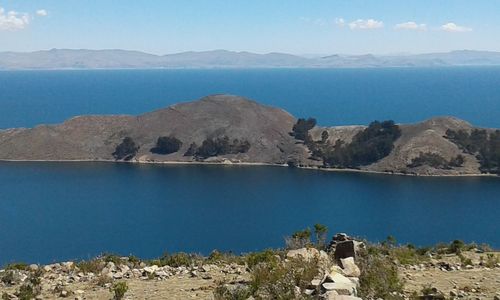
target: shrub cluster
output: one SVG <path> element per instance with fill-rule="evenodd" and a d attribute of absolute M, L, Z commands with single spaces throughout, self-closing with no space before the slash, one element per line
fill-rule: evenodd
<path fill-rule="evenodd" d="M 123 160 L 128 161 L 132 159 L 137 153 L 140 147 L 135 143 L 131 137 L 125 137 L 121 143 L 115 148 L 115 152 L 112 153 L 113 157 L 117 160 Z"/>
<path fill-rule="evenodd" d="M 421 152 L 418 157 L 414 158 L 408 166 L 412 168 L 426 165 L 438 169 L 450 169 L 454 167 L 462 167 L 465 161 L 465 157 L 460 154 L 453 158 L 448 161 L 445 158 L 438 154 L 429 152 Z"/>
<path fill-rule="evenodd" d="M 181 147 L 182 146 L 182 142 L 180 140 L 173 136 L 162 136 L 164 137 L 159 137 L 157 141 L 156 146 L 150 150 L 152 153 L 165 155 L 177 152 Z"/>
<path fill-rule="evenodd" d="M 305 118 L 300 118 L 294 126 L 293 125 L 292 131 L 290 134 L 297 139 L 306 142 L 306 143 L 311 141 L 311 138 L 309 134 L 309 130 L 310 130 L 316 126 L 316 119 L 312 118 L 304 119 Z"/>
<path fill-rule="evenodd" d="M 233 139 L 232 141 L 226 136 L 214 138 L 209 138 L 203 141 L 202 145 L 198 147 L 195 143 L 192 143 L 189 148 L 183 156 L 194 156 L 202 159 L 215 156 L 227 154 L 247 153 L 251 146 L 250 143 L 246 140 Z"/>
<path fill-rule="evenodd" d="M 389 155 L 394 147 L 394 143 L 401 135 L 401 129 L 392 121 L 374 121 L 364 130 L 355 135 L 351 143 L 346 144 L 338 140 L 333 147 L 325 147 L 316 153 L 321 155 L 325 166 L 330 167 L 351 168 L 355 168 L 373 163 Z"/>
<path fill-rule="evenodd" d="M 314 228 L 314 242 L 312 238 L 313 234 L 310 228 L 306 228 L 302 230 L 297 231 L 290 236 L 285 238 L 286 248 L 290 250 L 303 248 L 306 247 L 315 247 L 319 249 L 324 249 L 326 246 L 326 242 L 328 231 L 328 226 L 321 224 L 315 224 L 313 228 Z"/>
<path fill-rule="evenodd" d="M 457 131 L 448 129 L 445 137 L 456 144 L 461 149 L 465 152 L 476 156 L 479 161 L 481 166 L 480 169 L 482 172 L 489 173 L 500 174 L 500 130 L 497 130 L 491 133 L 483 129 L 473 129 L 472 131 L 460 130 Z"/>

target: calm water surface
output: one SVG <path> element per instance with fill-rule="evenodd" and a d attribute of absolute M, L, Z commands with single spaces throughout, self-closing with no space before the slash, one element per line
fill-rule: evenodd
<path fill-rule="evenodd" d="M 189 251 L 206 253 L 215 248 L 243 252 L 283 245 L 283 237 L 297 230 L 318 222 L 328 225 L 333 233 L 341 231 L 375 240 L 394 234 L 400 241 L 422 245 L 455 239 L 489 243 L 500 248 L 500 178 L 421 178 L 326 172 L 265 167 L 181 166 L 146 166 L 88 163 L 0 163 L 0 265 L 11 261 L 46 262 L 92 257 L 104 251 L 155 257 L 166 251 Z M 500 127 L 500 67 L 477 68 L 310 70 L 180 70 L 0 72 L 0 128 L 29 127 L 42 123 L 57 123 L 75 115 L 88 114 L 138 114 L 179 102 L 217 93 L 230 93 L 250 97 L 267 104 L 282 107 L 297 116 L 314 116 L 324 125 L 366 124 L 375 119 L 393 119 L 399 122 L 414 122 L 438 115 L 454 115 L 481 126 Z"/>
<path fill-rule="evenodd" d="M 460 238 L 467 241 L 486 242 L 498 247 L 500 243 L 498 215 L 500 211 L 500 178 L 425 178 L 326 172 L 275 167 L 199 166 L 165 166 L 94 163 L 0 163 L 0 180 L 2 184 L 0 212 L 0 264 L 12 261 L 45 262 L 67 259 L 88 258 L 106 251 L 150 257 L 160 256 L 164 251 L 189 251 L 207 253 L 214 249 L 242 252 L 283 246 L 283 237 L 297 230 L 318 222 L 328 225 L 332 232 L 346 232 L 375 240 L 383 239 L 390 234 L 396 236 L 399 241 L 423 245 Z"/>
<path fill-rule="evenodd" d="M 166 70 L 30 71 L 0 72 L 0 128 L 31 127 L 41 123 L 58 123 L 72 116 L 84 114 L 138 114 L 164 107 L 177 102 L 196 99 L 210 94 L 227 93 L 246 96 L 267 104 L 281 107 L 298 117 L 315 116 L 322 125 L 367 124 L 373 120 L 392 119 L 398 122 L 416 122 L 438 115 L 451 115 L 459 117 L 481 126 L 500 127 L 500 67 L 465 67 L 459 68 L 326 69 L 219 70 Z"/>

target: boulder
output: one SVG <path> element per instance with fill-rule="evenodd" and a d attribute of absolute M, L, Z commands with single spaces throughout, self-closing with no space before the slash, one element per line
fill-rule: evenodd
<path fill-rule="evenodd" d="M 335 299 L 336 296 L 338 296 L 338 293 L 334 291 L 327 291 L 327 292 L 321 295 L 321 299 L 327 300 L 331 300 Z"/>
<path fill-rule="evenodd" d="M 352 241 L 344 241 L 340 242 L 335 245 L 335 251 L 334 256 L 337 261 L 340 259 L 350 257 L 355 257 L 356 253 L 355 248 L 355 242 L 351 240 Z"/>
<path fill-rule="evenodd" d="M 340 259 L 340 262 L 343 269 L 344 274 L 349 277 L 359 277 L 361 274 L 361 272 L 358 266 L 355 264 L 354 259 L 353 257 L 348 257 L 346 258 Z"/>
<path fill-rule="evenodd" d="M 149 274 L 151 274 L 155 272 L 157 270 L 158 270 L 159 267 L 156 265 L 151 265 L 153 266 L 145 267 L 144 266 L 144 271 Z"/>
<path fill-rule="evenodd" d="M 311 287 L 315 288 L 321 285 L 322 281 L 321 279 L 313 279 L 310 284 Z"/>
<path fill-rule="evenodd" d="M 61 266 L 63 271 L 68 272 L 73 269 L 74 265 L 74 263 L 70 261 L 68 262 L 64 262 L 60 265 L 63 265 Z"/>
<path fill-rule="evenodd" d="M 356 289 L 356 285 L 352 283 L 342 283 L 330 282 L 326 282 L 322 284 L 322 287 L 327 291 L 334 291 L 338 293 L 340 295 L 354 295 L 357 293 Z"/>
<path fill-rule="evenodd" d="M 288 251 L 287 256 L 287 258 L 301 258 L 307 261 L 310 261 L 311 259 L 318 258 L 318 260 L 320 256 L 320 252 L 317 249 L 313 248 L 302 248 L 300 249 L 292 250 Z"/>
<path fill-rule="evenodd" d="M 332 263 L 330 258 L 328 254 L 324 251 L 318 251 L 317 249 L 313 248 L 300 248 L 302 249 L 292 250 L 288 251 L 287 256 L 287 258 L 301 258 L 305 260 L 305 261 L 309 261 L 312 259 L 318 259 L 319 266 L 324 269 L 327 269 L 331 264 Z"/>
<path fill-rule="evenodd" d="M 352 282 L 350 279 L 343 275 L 338 273 L 333 272 L 329 274 L 328 274 L 325 279 L 325 282 L 344 283 L 348 284 L 352 284 Z"/>
<path fill-rule="evenodd" d="M 347 295 L 336 295 L 329 299 L 332 300 L 363 300 L 363 299 L 358 297 Z"/>

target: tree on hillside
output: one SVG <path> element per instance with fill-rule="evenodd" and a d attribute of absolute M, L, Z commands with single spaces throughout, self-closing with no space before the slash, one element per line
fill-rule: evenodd
<path fill-rule="evenodd" d="M 312 118 L 305 119 L 301 118 L 300 118 L 294 126 L 293 126 L 291 134 L 293 136 L 297 139 L 300 140 L 305 141 L 309 140 L 309 133 L 308 135 L 309 130 L 310 130 L 316 126 L 316 119 Z"/>
<path fill-rule="evenodd" d="M 326 143 L 329 137 L 329 135 L 328 131 L 324 130 L 322 133 L 321 137 L 321 141 L 324 145 Z"/>
<path fill-rule="evenodd" d="M 194 156 L 196 153 L 198 148 L 197 144 L 193 142 L 194 143 L 191 143 L 188 149 L 184 154 L 184 156 Z"/>
<path fill-rule="evenodd" d="M 229 154 L 247 153 L 251 146 L 250 143 L 246 140 L 233 139 L 232 141 L 226 136 L 213 139 L 211 138 L 204 140 L 201 146 L 196 149 L 195 156 L 201 158 L 206 158 L 220 155 Z"/>
<path fill-rule="evenodd" d="M 159 154 L 164 154 L 162 155 L 174 153 L 178 151 L 182 145 L 182 142 L 178 139 L 172 136 L 162 136 L 164 137 L 159 137 L 157 141 L 156 146 L 150 150 L 152 153 Z"/>
<path fill-rule="evenodd" d="M 333 149 L 329 148 L 324 150 L 323 159 L 325 166 L 356 168 L 363 165 L 368 165 L 388 156 L 394 147 L 394 143 L 401 135 L 401 130 L 392 120 L 382 122 L 376 121 L 372 122 L 366 129 L 357 133 L 353 138 L 352 143 L 346 144 L 338 139 Z"/>
<path fill-rule="evenodd" d="M 132 159 L 137 153 L 140 147 L 135 143 L 131 137 L 125 137 L 121 143 L 115 148 L 115 152 L 112 153 L 113 157 L 117 160 L 123 160 L 127 161 Z"/>
<path fill-rule="evenodd" d="M 314 230 L 316 241 L 317 244 L 319 248 L 323 248 L 325 245 L 327 237 L 328 229 L 329 228 L 325 225 L 321 224 L 315 224 L 314 226 Z"/>

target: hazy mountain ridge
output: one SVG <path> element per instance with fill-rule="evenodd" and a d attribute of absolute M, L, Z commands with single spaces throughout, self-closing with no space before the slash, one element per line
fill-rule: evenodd
<path fill-rule="evenodd" d="M 301 56 L 283 53 L 275 53 L 259 54 L 248 52 L 239 52 L 223 50 L 219 50 L 196 52 L 192 51 L 165 55 L 155 55 L 138 51 L 118 50 L 89 50 L 53 49 L 45 51 L 25 52 L 0 52 L 0 70 L 31 69 L 138 69 L 161 68 L 289 68 L 299 67 L 306 68 L 377 67 L 421 67 L 444 66 L 500 65 L 500 52 L 463 50 L 444 53 L 435 53 L 411 55 L 337 55 L 307 58 Z"/>

